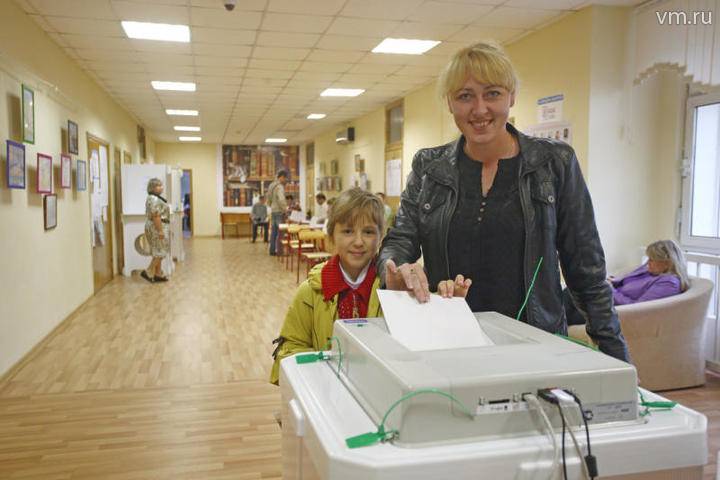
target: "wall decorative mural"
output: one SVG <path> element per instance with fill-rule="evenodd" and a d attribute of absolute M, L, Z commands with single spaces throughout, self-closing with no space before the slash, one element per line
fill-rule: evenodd
<path fill-rule="evenodd" d="M 268 187 L 280 170 L 286 170 L 289 174 L 288 182 L 285 186 L 285 194 L 292 194 L 297 200 L 299 193 L 299 148 L 295 146 L 222 145 L 222 169 L 223 207 L 250 207 L 257 196 L 266 194 Z"/>

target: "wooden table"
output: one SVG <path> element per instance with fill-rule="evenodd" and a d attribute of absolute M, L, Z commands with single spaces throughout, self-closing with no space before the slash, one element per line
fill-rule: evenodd
<path fill-rule="evenodd" d="M 252 223 L 249 213 L 220 212 L 221 234 L 221 238 L 225 238 L 225 226 L 231 226 L 235 227 L 236 235 L 239 237 L 248 237 L 251 235 Z"/>

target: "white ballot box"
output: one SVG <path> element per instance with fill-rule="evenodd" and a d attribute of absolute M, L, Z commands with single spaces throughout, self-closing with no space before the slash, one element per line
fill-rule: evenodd
<path fill-rule="evenodd" d="M 556 405 L 542 399 L 549 392 L 570 392 L 581 400 L 589 426 L 591 451 L 597 462 L 600 479 L 651 480 L 676 479 L 701 479 L 703 466 L 707 461 L 707 420 L 703 415 L 681 406 L 648 414 L 639 402 L 635 368 L 588 348 L 495 313 L 475 314 L 492 345 L 444 350 L 411 351 L 391 336 L 383 319 L 337 320 L 331 343 L 333 348 L 317 361 L 298 355 L 281 361 L 283 480 L 367 480 L 562 479 L 562 421 Z M 582 456 L 587 454 L 586 434 L 579 407 L 566 398 L 563 409 L 569 430 L 574 433 Z M 565 463 L 570 479 L 584 479 L 580 458 L 568 433 L 565 439 Z M 376 431 L 382 423 L 385 441 L 349 449 L 347 440 Z M 643 391 L 645 401 L 663 401 L 662 397 Z"/>

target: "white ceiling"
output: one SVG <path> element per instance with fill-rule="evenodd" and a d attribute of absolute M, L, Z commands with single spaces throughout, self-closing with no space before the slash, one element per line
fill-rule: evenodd
<path fill-rule="evenodd" d="M 289 143 L 300 144 L 335 126 L 372 111 L 433 80 L 450 55 L 460 47 L 477 40 L 491 38 L 507 44 L 589 3 L 632 6 L 641 0 L 427 0 L 239 0 L 235 11 L 227 12 L 219 0 L 16 0 L 49 36 L 159 141 L 178 141 L 172 125 L 200 125 L 204 142 L 258 144 L 268 137 L 288 137 Z M 190 44 L 127 39 L 119 21 L 128 20 L 191 25 Z M 385 37 L 442 40 L 441 44 L 422 56 L 376 54 L 369 52 Z M 197 92 L 157 92 L 150 87 L 151 80 L 197 82 Z M 319 92 L 328 87 L 364 88 L 367 92 L 356 98 L 323 98 Z M 200 110 L 200 117 L 168 117 L 164 111 L 168 108 Z M 327 113 L 326 119 L 312 121 L 305 118 L 310 113 Z"/>

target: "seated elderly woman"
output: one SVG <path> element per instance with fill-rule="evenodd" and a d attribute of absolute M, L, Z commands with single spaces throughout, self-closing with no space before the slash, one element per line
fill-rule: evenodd
<path fill-rule="evenodd" d="M 613 292 L 614 305 L 623 305 L 653 300 L 679 294 L 688 289 L 689 282 L 685 257 L 677 243 L 672 240 L 659 240 L 647 246 L 646 251 L 648 261 L 631 272 L 619 278 L 610 277 L 609 279 Z M 563 292 L 563 301 L 569 325 L 579 325 L 584 324 L 585 320 L 575 307 L 568 289 Z"/>

